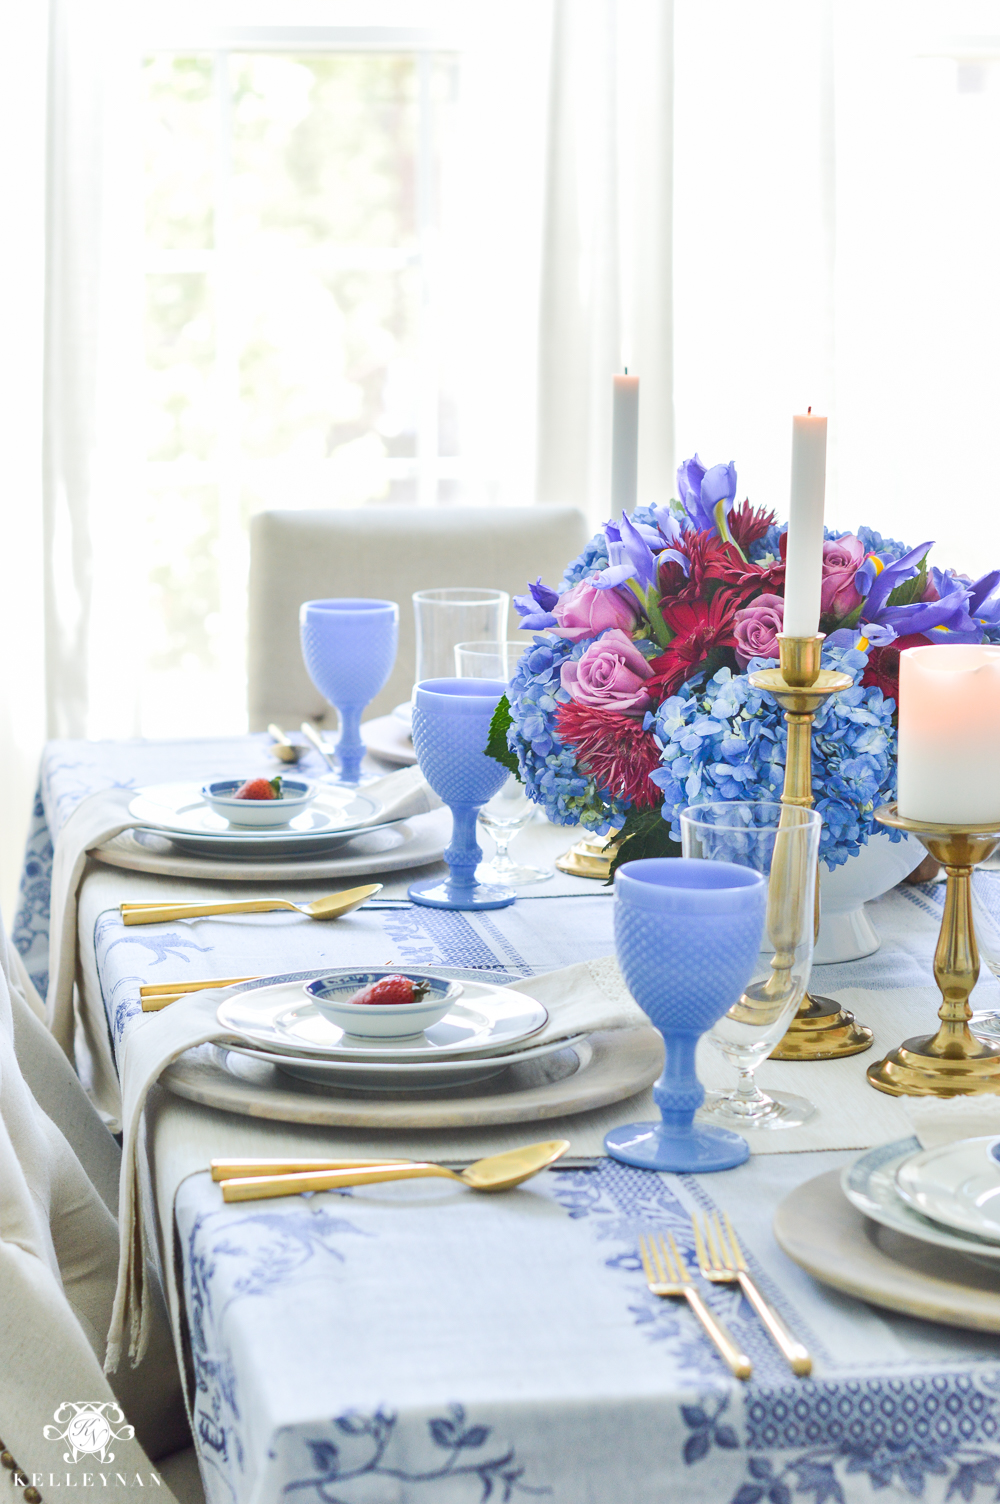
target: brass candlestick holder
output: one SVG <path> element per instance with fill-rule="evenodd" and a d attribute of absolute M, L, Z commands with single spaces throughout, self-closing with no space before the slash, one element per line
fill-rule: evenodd
<path fill-rule="evenodd" d="M 555 861 L 556 869 L 571 875 L 606 881 L 610 875 L 610 868 L 618 846 L 618 835 L 595 836 L 581 838 Z"/>
<path fill-rule="evenodd" d="M 936 1034 L 910 1038 L 866 1071 L 871 1085 L 888 1094 L 944 1097 L 1000 1091 L 1000 1045 L 991 1044 L 971 1034 L 968 1021 L 973 1014 L 968 999 L 979 975 L 980 964 L 971 909 L 971 873 L 974 866 L 989 857 L 1000 842 L 1000 823 L 985 825 L 939 825 L 907 819 L 892 804 L 876 811 L 876 818 L 885 825 L 914 835 L 947 871 L 947 889 L 933 969 L 943 1001 L 938 1013 L 941 1024 Z"/>
<path fill-rule="evenodd" d="M 848 674 L 820 668 L 824 633 L 809 637 L 795 637 L 779 634 L 779 668 L 759 671 L 749 676 L 752 685 L 773 695 L 785 712 L 788 736 L 782 804 L 810 808 L 813 803 L 811 779 L 811 730 L 817 708 L 828 696 L 851 687 L 853 681 Z M 873 1032 L 832 999 L 807 993 L 787 1032 L 769 1057 L 776 1060 L 824 1060 L 854 1055 L 871 1047 Z M 819 929 L 819 892 L 818 881 L 815 897 L 815 929 Z"/>

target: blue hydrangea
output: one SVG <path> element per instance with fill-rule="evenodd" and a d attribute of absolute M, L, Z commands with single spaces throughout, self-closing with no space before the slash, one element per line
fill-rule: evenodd
<path fill-rule="evenodd" d="M 910 551 L 911 545 L 887 538 L 883 538 L 876 530 L 862 526 L 857 529 L 856 535 L 862 543 L 866 554 L 875 553 L 888 562 L 894 562 Z"/>
<path fill-rule="evenodd" d="M 606 539 L 603 532 L 599 532 L 591 538 L 580 555 L 569 564 L 557 588 L 560 595 L 597 570 L 602 570 L 608 566 L 609 560 Z"/>
<path fill-rule="evenodd" d="M 772 698 L 753 688 L 747 675 L 736 676 L 724 668 L 705 684 L 697 677 L 645 718 L 661 749 L 662 767 L 651 776 L 664 793 L 663 816 L 679 840 L 678 814 L 684 806 L 720 800 L 777 800 L 783 787 L 787 734 L 783 713 Z M 896 733 L 891 721 L 895 702 L 885 700 L 879 688 L 860 685 L 868 654 L 848 649 L 829 648 L 823 655 L 823 666 L 849 673 L 855 686 L 824 702 L 817 713 L 811 742 L 814 804 L 824 819 L 819 854 L 831 870 L 859 851 L 873 833 L 885 833 L 873 820 L 873 809 L 895 797 Z M 752 660 L 747 672 L 774 665 L 774 660 Z"/>
<path fill-rule="evenodd" d="M 570 698 L 560 687 L 561 666 L 565 661 L 579 659 L 594 638 L 575 643 L 547 635 L 535 636 L 532 647 L 522 655 L 510 683 L 508 694 L 513 723 L 508 734 L 508 747 L 517 754 L 521 776 L 530 797 L 542 807 L 551 822 L 564 825 L 582 824 L 593 834 L 604 834 L 622 828 L 629 805 L 598 788 L 595 780 L 577 770 L 574 752 L 560 741 L 554 729 L 557 706 Z"/>
<path fill-rule="evenodd" d="M 787 524 L 772 524 L 767 530 L 763 536 L 749 545 L 748 553 L 751 561 L 757 563 L 761 563 L 769 559 L 780 559 L 780 539 L 787 531 Z"/>

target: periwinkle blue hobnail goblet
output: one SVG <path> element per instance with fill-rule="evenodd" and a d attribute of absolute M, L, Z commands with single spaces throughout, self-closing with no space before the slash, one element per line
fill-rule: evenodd
<path fill-rule="evenodd" d="M 304 662 L 313 684 L 337 710 L 341 730 L 336 749 L 342 784 L 358 784 L 365 746 L 360 734 L 361 717 L 366 707 L 386 684 L 397 655 L 399 604 L 385 600 L 361 598 L 337 598 L 304 602 L 300 608 L 300 635 Z"/>
<path fill-rule="evenodd" d="M 619 868 L 615 876 L 614 925 L 617 958 L 626 983 L 636 1002 L 664 1037 L 666 1065 L 652 1092 L 663 1121 L 619 1126 L 605 1136 L 605 1148 L 610 1156 L 640 1168 L 678 1172 L 704 1172 L 733 1168 L 750 1154 L 746 1139 L 726 1129 L 692 1124 L 705 1095 L 694 1066 L 697 1041 L 740 997 L 753 974 L 763 936 L 767 904 L 767 884 L 758 872 L 732 863 L 662 858 L 633 861 Z"/>
<path fill-rule="evenodd" d="M 446 678 L 426 680 L 415 687 L 411 730 L 418 763 L 428 784 L 453 811 L 452 841 L 443 854 L 450 870 L 448 879 L 428 878 L 409 886 L 409 897 L 416 903 L 437 908 L 465 910 L 506 907 L 517 896 L 511 887 L 476 882 L 475 871 L 483 856 L 475 836 L 478 811 L 506 783 L 507 769 L 486 754 L 491 717 L 508 686 L 501 680 Z"/>

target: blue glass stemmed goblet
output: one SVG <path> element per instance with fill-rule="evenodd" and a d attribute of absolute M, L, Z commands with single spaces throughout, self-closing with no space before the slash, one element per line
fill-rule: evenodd
<path fill-rule="evenodd" d="M 610 1156 L 632 1165 L 661 1171 L 700 1172 L 728 1169 L 743 1162 L 750 1152 L 746 1139 L 726 1129 L 692 1124 L 705 1093 L 694 1068 L 697 1041 L 739 998 L 754 972 L 765 924 L 768 887 L 760 873 L 732 863 L 663 858 L 626 862 L 615 874 L 614 923 L 616 953 L 626 984 L 636 1001 L 663 1036 L 666 1052 L 664 1072 L 653 1088 L 662 1121 L 618 1126 L 605 1136 L 605 1146 Z"/>
<path fill-rule="evenodd" d="M 419 766 L 429 785 L 451 809 L 453 818 L 452 840 L 443 854 L 449 867 L 448 879 L 426 878 L 411 885 L 407 891 L 415 903 L 438 908 L 464 910 L 500 908 L 511 904 L 516 896 L 512 887 L 476 882 L 475 871 L 483 856 L 475 836 L 478 810 L 502 788 L 508 776 L 506 769 L 486 754 L 491 718 L 507 686 L 502 680 L 443 678 L 426 680 L 415 687 L 411 730 Z"/>
<path fill-rule="evenodd" d="M 399 608 L 395 602 L 360 597 L 307 601 L 300 606 L 300 637 L 305 666 L 314 685 L 337 710 L 341 730 L 336 749 L 342 784 L 358 784 L 365 745 L 360 734 L 361 717 L 366 707 L 386 684 L 397 655 Z"/>

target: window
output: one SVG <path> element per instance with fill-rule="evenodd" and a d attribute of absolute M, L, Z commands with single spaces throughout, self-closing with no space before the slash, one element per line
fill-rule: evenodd
<path fill-rule="evenodd" d="M 239 32 L 210 48 L 159 45 L 144 58 L 146 358 L 145 425 L 146 558 L 149 562 L 147 644 L 139 724 L 144 734 L 233 730 L 245 724 L 244 634 L 248 520 L 259 509 L 450 502 L 460 481 L 455 371 L 449 360 L 446 204 L 459 78 L 459 56 L 430 34 L 274 28 Z"/>

